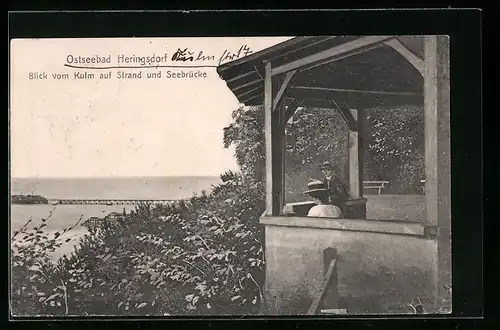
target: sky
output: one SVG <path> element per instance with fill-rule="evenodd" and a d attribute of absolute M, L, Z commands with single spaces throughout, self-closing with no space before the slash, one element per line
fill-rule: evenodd
<path fill-rule="evenodd" d="M 153 38 L 73 39 L 33 39 L 13 40 L 11 46 L 11 100 L 10 109 L 11 177 L 102 177 L 218 175 L 224 171 L 238 169 L 232 149 L 223 149 L 223 128 L 231 123 L 231 114 L 240 104 L 213 67 L 197 69 L 158 68 L 127 69 L 129 73 L 142 71 L 142 79 L 117 79 L 118 72 L 126 69 L 88 70 L 66 67 L 68 55 L 86 57 L 110 57 L 111 64 L 72 63 L 72 65 L 90 66 L 141 65 L 137 63 L 118 64 L 118 56 L 162 56 L 167 52 L 167 65 L 172 65 L 171 57 L 178 48 L 188 48 L 193 51 L 215 56 L 216 60 L 207 60 L 202 64 L 215 65 L 225 50 L 235 52 L 245 44 L 253 53 L 283 41 L 290 37 L 252 38 Z M 168 70 L 172 72 L 206 71 L 206 78 L 165 78 Z M 74 79 L 74 72 L 95 73 L 95 79 Z M 51 76 L 56 73 L 69 73 L 69 80 L 59 80 Z M 162 77 L 147 79 L 146 73 L 162 72 Z M 34 79 L 35 73 L 46 74 L 48 79 Z M 99 74 L 111 72 L 111 79 L 101 79 Z"/>

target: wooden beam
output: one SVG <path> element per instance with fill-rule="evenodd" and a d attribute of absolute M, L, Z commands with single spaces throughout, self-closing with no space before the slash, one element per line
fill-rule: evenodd
<path fill-rule="evenodd" d="M 331 102 L 334 107 L 334 109 L 338 109 L 340 113 L 346 122 L 348 127 L 350 131 L 357 131 L 358 127 L 357 126 L 357 122 L 355 118 L 351 112 L 349 108 L 347 108 L 344 104 L 340 103 L 338 103 L 334 100 L 331 100 Z"/>
<path fill-rule="evenodd" d="M 424 120 L 425 142 L 425 192 L 426 222 L 430 225 L 437 226 L 438 222 L 438 206 L 439 202 L 438 197 L 438 125 L 438 106 L 439 96 L 437 76 L 437 40 L 435 36 L 424 36 L 424 43 L 425 62 L 424 81 Z"/>
<path fill-rule="evenodd" d="M 293 70 L 286 73 L 286 75 L 278 91 L 277 92 L 275 97 L 273 101 L 273 111 L 275 110 L 278 104 L 282 98 L 288 85 L 295 74 L 297 70 Z"/>
<path fill-rule="evenodd" d="M 381 43 L 377 43 L 379 44 L 374 44 L 370 46 L 364 47 L 360 49 L 353 51 L 347 53 L 343 55 L 339 55 L 332 58 L 329 58 L 325 60 L 320 61 L 312 65 L 309 65 L 300 70 L 301 72 L 304 71 L 310 70 L 317 67 L 321 66 L 350 57 L 358 55 L 376 49 L 380 48 L 385 44 Z"/>
<path fill-rule="evenodd" d="M 435 282 L 435 295 L 437 299 L 443 292 L 443 285 L 450 285 L 451 281 L 450 275 L 451 271 L 447 255 L 450 251 L 451 205 L 451 175 L 450 152 L 450 92 L 449 69 L 449 40 L 447 36 L 424 36 L 424 43 L 424 91 L 425 95 L 424 110 L 425 140 L 425 197 L 426 225 L 438 227 L 437 248 L 437 262 L 438 266 L 433 278 Z"/>
<path fill-rule="evenodd" d="M 226 83 L 231 83 L 235 81 L 251 75 L 257 73 L 255 71 L 251 71 L 238 75 L 230 79 L 226 80 Z"/>
<path fill-rule="evenodd" d="M 297 109 L 297 108 L 301 106 L 303 102 L 303 100 L 293 99 L 292 103 L 286 108 L 284 118 L 285 123 L 287 123 L 289 119 L 290 119 Z"/>
<path fill-rule="evenodd" d="M 240 102 L 245 103 L 258 97 L 260 97 L 263 95 L 260 93 L 256 93 L 252 95 L 251 95 L 240 101 Z"/>
<path fill-rule="evenodd" d="M 423 103 L 423 94 L 414 92 L 394 91 L 360 90 L 348 89 L 317 87 L 295 86 L 291 86 L 285 89 L 284 95 L 293 98 L 298 98 L 310 100 L 317 99 L 329 99 L 333 98 L 338 99 L 350 99 L 361 98 L 366 99 L 367 103 L 372 101 L 373 105 L 400 102 L 397 100 L 405 101 L 407 100 L 416 103 Z M 236 95 L 243 103 L 260 95 L 261 95 L 260 86 Z"/>
<path fill-rule="evenodd" d="M 262 80 L 264 80 L 265 70 L 262 70 L 262 66 L 258 66 L 254 65 L 254 68 L 257 73 Z"/>
<path fill-rule="evenodd" d="M 329 309 L 336 309 L 338 306 L 338 285 L 337 262 L 337 253 L 336 249 L 332 248 L 328 248 L 323 251 L 324 265 L 325 278 L 322 286 L 318 294 L 314 298 L 312 303 L 308 310 L 307 315 L 313 315 L 317 314 L 319 310 L 323 307 L 327 307 Z"/>
<path fill-rule="evenodd" d="M 284 203 L 284 142 L 284 123 L 283 121 L 285 109 L 285 98 L 281 98 L 281 101 L 276 104 L 273 104 L 272 115 L 271 133 L 272 145 L 272 175 L 273 187 L 272 194 L 273 198 L 272 213 L 275 216 L 279 215 L 283 209 Z M 286 75 L 284 75 L 277 77 L 271 77 L 272 81 L 272 94 L 273 102 L 279 95 L 283 95 L 282 89 L 284 86 Z"/>
<path fill-rule="evenodd" d="M 265 157 L 266 167 L 266 215 L 273 215 L 273 170 L 272 129 L 272 80 L 271 63 L 267 62 L 265 65 L 264 88 L 264 100 L 265 122 L 264 128 L 265 138 L 265 151 L 266 159 Z"/>
<path fill-rule="evenodd" d="M 243 88 L 260 83 L 262 83 L 262 80 L 260 79 L 256 79 L 258 80 L 253 80 L 243 84 L 239 85 L 232 89 L 233 93 L 236 93 L 236 91 L 241 90 Z M 230 88 L 231 90 L 231 87 L 227 86 Z"/>
<path fill-rule="evenodd" d="M 285 113 L 285 102 L 278 102 L 276 110 L 278 117 L 277 124 L 279 128 L 276 133 L 280 135 L 279 136 L 276 147 L 279 155 L 280 155 L 279 163 L 276 166 L 276 170 L 279 182 L 276 188 L 278 194 L 278 198 L 277 215 L 282 213 L 285 203 L 285 167 L 286 135 L 285 126 L 286 128 Z"/>
<path fill-rule="evenodd" d="M 425 137 L 425 193 L 427 220 L 429 225 L 444 227 L 449 227 L 450 209 L 450 125 L 450 92 L 449 77 L 448 40 L 446 36 L 424 36 L 424 43 L 425 62 L 424 87 L 425 96 L 424 111 Z M 444 225 L 441 224 L 444 220 Z"/>
<path fill-rule="evenodd" d="M 388 95 L 372 93 L 365 93 L 346 90 L 333 90 L 301 89 L 288 88 L 286 95 L 290 97 L 306 99 L 307 100 L 322 100 L 334 99 L 338 101 L 349 102 L 349 104 L 356 104 L 356 107 L 373 107 L 379 105 L 387 105 L 416 104 L 423 104 L 423 95 L 418 94 L 400 95 Z"/>
<path fill-rule="evenodd" d="M 303 99 L 302 100 L 301 107 L 325 108 L 330 109 L 336 109 L 336 107 L 332 104 L 331 100 L 326 99 L 312 98 L 305 98 Z M 368 108 L 373 105 L 372 104 L 366 105 L 366 106 L 359 102 L 361 100 L 355 99 L 347 100 L 343 100 L 336 98 L 337 102 L 341 101 L 345 104 L 347 108 Z"/>
<path fill-rule="evenodd" d="M 243 98 L 241 97 L 252 95 L 256 93 L 256 91 L 259 95 L 261 93 L 260 91 L 262 87 L 263 86 L 259 86 L 257 87 L 256 87 L 243 93 L 236 95 L 237 98 Z"/>
<path fill-rule="evenodd" d="M 321 61 L 335 58 L 337 56 L 342 56 L 344 58 L 351 53 L 359 54 L 359 50 L 363 48 L 372 46 L 376 44 L 382 43 L 394 37 L 395 36 L 371 36 L 367 37 L 361 37 L 353 41 L 344 43 L 339 45 L 295 61 L 293 61 L 272 69 L 272 76 L 290 71 L 305 68 L 309 65 L 313 65 Z"/>
<path fill-rule="evenodd" d="M 348 134 L 348 144 L 349 150 L 348 154 L 349 160 L 349 190 L 352 198 L 359 199 L 363 197 L 363 180 L 364 161 L 363 129 L 363 121 L 364 115 L 362 111 L 353 109 L 350 109 L 350 112 L 355 119 L 357 124 L 357 129 L 354 131 L 350 130 Z"/>
<path fill-rule="evenodd" d="M 288 51 L 269 58 L 267 60 L 272 62 L 273 61 L 277 59 L 281 59 L 299 51 L 302 51 L 318 45 L 332 40 L 333 39 L 338 38 L 335 36 L 331 36 L 327 37 L 323 36 L 319 37 L 320 36 L 316 37 L 310 37 L 307 39 L 317 39 L 317 41 L 313 42 L 308 42 L 307 44 L 300 46 L 296 46 L 292 48 Z"/>
<path fill-rule="evenodd" d="M 310 98 L 306 98 L 302 100 L 302 102 L 301 106 L 306 107 L 326 108 L 331 109 L 336 109 L 330 100 L 322 99 Z"/>
<path fill-rule="evenodd" d="M 410 96 L 415 96 L 422 97 L 421 93 L 401 91 L 390 91 L 368 90 L 346 89 L 334 88 L 320 87 L 298 86 L 290 86 L 288 94 L 294 95 L 292 94 L 299 92 L 309 92 L 318 94 L 322 92 L 326 95 L 331 95 L 331 93 L 345 93 L 364 94 L 378 96 Z"/>
<path fill-rule="evenodd" d="M 392 39 L 385 42 L 386 45 L 391 47 L 401 55 L 411 64 L 416 68 L 423 77 L 424 74 L 424 61 L 419 57 L 412 52 L 404 45 L 397 39 Z"/>
<path fill-rule="evenodd" d="M 282 59 L 287 57 L 292 54 L 309 49 L 313 47 L 316 47 L 321 44 L 327 42 L 331 41 L 333 39 L 338 38 L 334 36 L 327 37 L 323 36 L 319 36 L 317 37 L 308 37 L 309 41 L 304 45 L 300 46 L 296 46 L 292 48 L 288 51 L 274 56 L 267 59 L 268 61 L 272 62 L 275 60 L 282 60 Z M 315 43 L 310 41 L 313 40 L 316 39 Z"/>

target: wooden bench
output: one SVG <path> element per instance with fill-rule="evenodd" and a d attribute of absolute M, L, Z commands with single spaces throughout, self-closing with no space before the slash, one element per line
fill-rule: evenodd
<path fill-rule="evenodd" d="M 389 184 L 389 181 L 363 181 L 363 185 L 365 189 L 377 189 L 378 191 L 378 195 L 381 195 L 381 192 L 383 188 L 385 188 L 386 185 Z"/>

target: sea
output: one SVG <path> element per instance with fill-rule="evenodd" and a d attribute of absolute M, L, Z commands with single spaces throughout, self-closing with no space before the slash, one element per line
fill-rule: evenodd
<path fill-rule="evenodd" d="M 25 194 L 40 195 L 49 199 L 102 199 L 173 200 L 189 198 L 196 194 L 201 194 L 203 190 L 209 192 L 214 185 L 220 184 L 220 176 L 186 176 L 182 177 L 149 177 L 115 178 L 11 178 L 11 194 Z M 61 231 L 79 221 L 80 217 L 84 220 L 94 216 L 103 217 L 112 212 L 128 212 L 136 207 L 132 205 L 39 205 L 33 204 L 29 205 L 11 204 L 10 221 L 11 233 L 21 228 L 28 220 L 32 220 L 30 227 L 39 225 L 43 219 L 48 219 L 46 230 L 49 234 Z M 54 259 L 71 252 L 79 237 L 83 236 L 88 231 L 85 227 L 79 225 L 65 235 L 70 241 L 53 254 Z"/>

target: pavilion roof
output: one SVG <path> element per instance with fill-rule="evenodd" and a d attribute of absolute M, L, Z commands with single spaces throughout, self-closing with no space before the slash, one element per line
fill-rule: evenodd
<path fill-rule="evenodd" d="M 264 63 L 271 62 L 272 69 L 276 69 L 276 76 L 281 76 L 295 67 L 297 71 L 289 83 L 285 96 L 287 100 L 298 98 L 312 105 L 329 105 L 332 99 L 346 104 L 352 107 L 361 107 L 381 105 L 397 105 L 412 104 L 421 105 L 423 101 L 423 78 L 419 71 L 403 55 L 387 44 L 391 41 L 396 41 L 403 46 L 405 52 L 409 52 L 417 59 L 423 60 L 423 36 L 378 36 L 372 37 L 350 36 L 318 36 L 314 37 L 296 37 L 245 57 L 221 65 L 216 69 L 219 75 L 240 102 L 248 106 L 261 105 L 264 100 Z M 341 55 L 318 62 L 311 61 L 315 54 L 335 50 Z M 374 38 L 374 42 L 365 42 L 370 38 Z"/>

